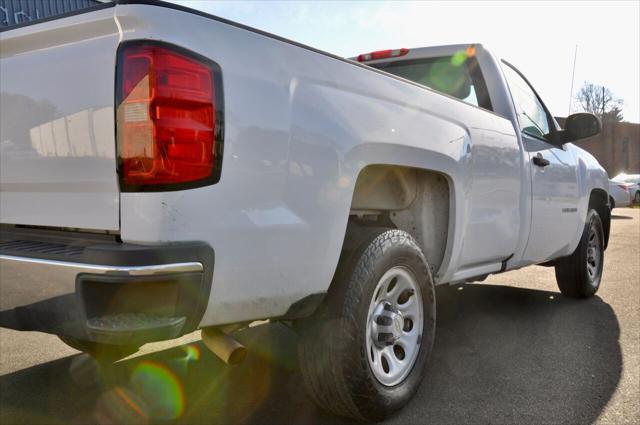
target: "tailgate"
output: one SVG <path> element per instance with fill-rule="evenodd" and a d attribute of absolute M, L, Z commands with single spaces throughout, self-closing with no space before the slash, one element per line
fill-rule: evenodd
<path fill-rule="evenodd" d="M 114 94 L 116 54 L 119 37 L 113 7 L 0 32 L 0 221 L 5 223 L 119 231 L 119 190 L 117 173 L 114 116 Z"/>

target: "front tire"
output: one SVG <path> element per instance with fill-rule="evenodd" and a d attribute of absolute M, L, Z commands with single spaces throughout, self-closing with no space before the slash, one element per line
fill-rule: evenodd
<path fill-rule="evenodd" d="M 416 392 L 426 373 L 426 367 L 435 336 L 435 291 L 429 268 L 423 254 L 412 237 L 404 231 L 374 228 L 364 230 L 354 237 L 349 236 L 326 300 L 313 317 L 303 323 L 299 351 L 300 365 L 307 391 L 316 404 L 336 415 L 374 421 L 386 418 L 404 406 Z"/>
<path fill-rule="evenodd" d="M 640 191 L 636 191 L 634 198 L 634 203 L 636 204 L 640 204 Z"/>
<path fill-rule="evenodd" d="M 597 291 L 601 282 L 604 260 L 604 235 L 602 222 L 596 210 L 590 209 L 588 213 L 586 222 L 580 242 L 573 254 L 569 256 L 556 261 L 555 271 L 558 287 L 563 295 L 574 298 L 585 298 L 593 296 Z"/>

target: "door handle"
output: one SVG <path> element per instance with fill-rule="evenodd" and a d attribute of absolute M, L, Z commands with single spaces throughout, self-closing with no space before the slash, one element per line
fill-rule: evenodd
<path fill-rule="evenodd" d="M 549 165 L 550 163 L 550 161 L 546 159 L 539 153 L 533 159 L 533 163 L 538 166 L 543 167 L 545 167 Z"/>

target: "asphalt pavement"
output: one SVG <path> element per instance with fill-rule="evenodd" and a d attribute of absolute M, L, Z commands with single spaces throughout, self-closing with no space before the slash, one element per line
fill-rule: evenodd
<path fill-rule="evenodd" d="M 482 283 L 441 287 L 437 291 L 437 338 L 426 379 L 412 402 L 386 424 L 456 424 L 567 423 L 640 424 L 640 209 L 615 209 L 610 244 L 606 254 L 603 280 L 597 296 L 587 300 L 566 299 L 558 293 L 552 268 L 532 267 L 491 277 Z M 242 365 L 231 368 L 223 364 L 205 349 L 196 332 L 178 340 L 147 345 L 138 354 L 112 365 L 99 365 L 60 342 L 56 337 L 34 332 L 23 333 L 0 329 L 0 424 L 170 423 L 315 424 L 351 423 L 319 411 L 305 395 L 297 365 L 295 333 L 281 324 L 267 324 L 243 331 L 239 337 L 249 348 L 249 355 Z"/>

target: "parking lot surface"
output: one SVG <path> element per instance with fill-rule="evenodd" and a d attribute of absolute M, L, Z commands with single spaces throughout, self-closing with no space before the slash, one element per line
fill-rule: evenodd
<path fill-rule="evenodd" d="M 532 267 L 491 277 L 483 283 L 438 288 L 437 338 L 427 377 L 414 400 L 387 424 L 582 423 L 640 424 L 640 209 L 614 209 L 611 239 L 605 255 L 604 278 L 597 296 L 587 300 L 564 299 L 557 290 L 553 268 Z M 56 337 L 39 333 L 23 333 L 0 329 L 0 424 L 102 423 L 181 423 L 312 424 L 350 423 L 320 412 L 305 395 L 297 365 L 295 333 L 281 324 L 267 324 L 243 331 L 239 337 L 250 350 L 246 361 L 238 367 L 227 367 L 205 349 L 195 332 L 176 341 L 147 345 L 137 354 L 113 365 L 96 365 L 91 359 L 62 344 Z"/>

